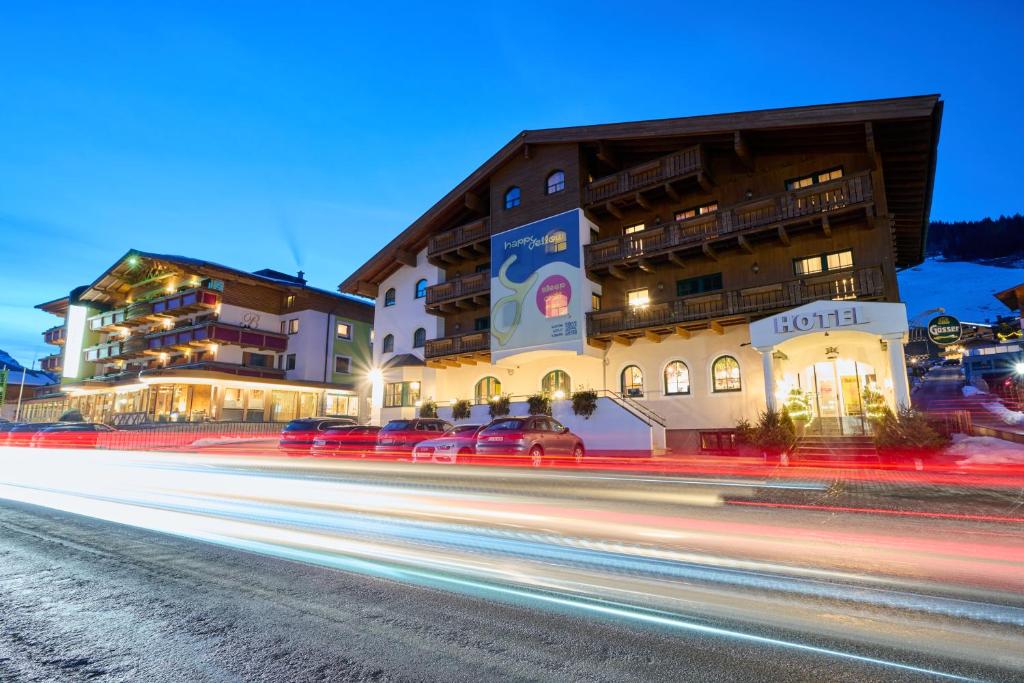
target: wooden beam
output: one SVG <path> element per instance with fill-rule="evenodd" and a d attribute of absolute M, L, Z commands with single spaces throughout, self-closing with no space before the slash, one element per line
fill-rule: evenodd
<path fill-rule="evenodd" d="M 641 192 L 635 192 L 635 200 L 638 205 L 647 210 L 653 210 L 651 204 L 646 199 Z"/>
<path fill-rule="evenodd" d="M 683 259 L 679 255 L 677 252 L 671 252 L 667 255 L 670 262 L 681 268 L 685 267 L 685 263 Z"/>
<path fill-rule="evenodd" d="M 725 330 L 721 323 L 717 321 L 711 321 L 709 324 L 710 329 L 719 335 L 724 335 Z"/>
<path fill-rule="evenodd" d="M 747 168 L 753 168 L 753 158 L 746 140 L 739 130 L 734 132 L 734 150 L 737 156 Z"/>
<path fill-rule="evenodd" d="M 869 121 L 864 123 L 865 129 L 865 140 L 870 164 L 872 169 L 876 168 L 877 153 L 872 122 Z"/>
<path fill-rule="evenodd" d="M 709 259 L 717 261 L 718 257 L 716 252 L 709 242 L 704 242 L 702 245 L 702 251 Z"/>
<path fill-rule="evenodd" d="M 661 335 L 651 330 L 645 330 L 644 335 L 646 339 L 654 343 L 660 343 L 665 338 Z"/>
<path fill-rule="evenodd" d="M 622 335 L 613 335 L 611 340 L 616 343 L 621 344 L 625 346 L 631 346 L 633 342 L 633 339 L 626 337 Z"/>
<path fill-rule="evenodd" d="M 754 248 L 744 235 L 738 235 L 738 243 L 741 249 L 745 251 L 749 254 L 754 254 Z"/>
<path fill-rule="evenodd" d="M 397 249 L 395 253 L 395 260 L 404 265 L 412 267 L 415 267 L 417 263 L 417 254 L 406 249 Z"/>
<path fill-rule="evenodd" d="M 524 159 L 528 159 L 527 160 L 531 158 L 531 148 L 529 144 L 528 143 L 523 145 L 523 151 Z"/>
<path fill-rule="evenodd" d="M 460 362 L 465 365 L 473 366 L 477 364 L 476 360 L 468 356 L 464 356 L 459 358 Z"/>
<path fill-rule="evenodd" d="M 623 215 L 621 211 L 610 201 L 605 203 L 605 207 L 608 212 L 615 217 L 622 220 Z"/>
<path fill-rule="evenodd" d="M 379 292 L 379 288 L 377 284 L 372 283 L 362 280 L 357 281 L 356 289 L 359 294 L 372 298 L 376 298 Z"/>
<path fill-rule="evenodd" d="M 829 218 L 827 214 L 822 214 L 822 228 L 823 234 L 827 237 L 831 237 L 832 231 L 830 224 Z"/>
<path fill-rule="evenodd" d="M 690 339 L 692 335 L 689 330 L 681 326 L 675 326 L 675 333 L 679 336 L 685 339 Z"/>
<path fill-rule="evenodd" d="M 651 265 L 646 259 L 641 258 L 636 261 L 636 265 L 643 271 L 649 273 L 653 273 L 654 269 Z"/>
<path fill-rule="evenodd" d="M 590 345 L 602 350 L 606 350 L 610 345 L 609 341 L 588 337 L 586 342 Z"/>
<path fill-rule="evenodd" d="M 789 246 L 791 243 L 791 241 L 787 231 L 784 225 L 779 225 L 777 230 L 779 239 L 784 245 Z"/>
<path fill-rule="evenodd" d="M 598 159 L 614 169 L 620 168 L 620 165 L 617 156 L 605 141 L 599 141 L 596 156 Z"/>
<path fill-rule="evenodd" d="M 671 183 L 665 183 L 664 188 L 667 195 L 674 201 L 679 201 L 681 196 L 675 189 Z"/>
<path fill-rule="evenodd" d="M 611 276 L 621 280 L 626 280 L 626 275 L 621 269 L 616 266 L 609 266 L 608 272 Z"/>
<path fill-rule="evenodd" d="M 466 191 L 464 198 L 464 203 L 467 209 L 476 213 L 487 215 L 487 210 L 485 202 L 480 197 L 480 196 L 472 192 Z"/>
<path fill-rule="evenodd" d="M 708 175 L 702 171 L 697 174 L 698 175 L 697 179 L 698 183 L 704 192 L 708 193 L 711 192 L 713 183 Z"/>

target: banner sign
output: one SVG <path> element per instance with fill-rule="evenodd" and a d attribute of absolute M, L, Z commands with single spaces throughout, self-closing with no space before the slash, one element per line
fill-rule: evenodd
<path fill-rule="evenodd" d="M 542 350 L 570 350 L 583 353 L 586 311 L 590 310 L 592 288 L 583 271 L 583 245 L 589 240 L 590 224 L 578 208 L 491 236 L 491 362 L 522 352 Z"/>
<path fill-rule="evenodd" d="M 962 326 L 959 320 L 952 316 L 948 315 L 941 315 L 932 319 L 929 323 L 927 328 L 929 339 L 934 343 L 938 345 L 943 346 L 954 344 L 960 341 L 962 336 Z"/>

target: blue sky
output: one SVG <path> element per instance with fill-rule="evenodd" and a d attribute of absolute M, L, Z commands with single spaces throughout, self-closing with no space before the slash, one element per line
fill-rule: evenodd
<path fill-rule="evenodd" d="M 7 255 L 0 276 L 0 347 L 26 363 L 48 352 L 39 333 L 57 320 L 31 307 L 90 280 L 130 247 L 196 256 L 246 269 L 305 270 L 312 284 L 330 289 L 520 130 L 939 92 L 946 101 L 932 218 L 962 219 L 1022 211 L 1019 165 L 1023 150 L 1024 3 L 697 3 L 471 3 L 363 4 L 283 2 L 55 3 L 5 3 L 0 29 L 0 236 Z"/>

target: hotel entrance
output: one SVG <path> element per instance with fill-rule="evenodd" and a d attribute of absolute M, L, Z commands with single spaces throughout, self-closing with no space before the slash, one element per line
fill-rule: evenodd
<path fill-rule="evenodd" d="M 877 379 L 874 368 L 868 364 L 848 359 L 830 359 L 814 363 L 798 375 L 799 389 L 805 393 L 805 398 L 809 403 L 810 420 L 807 429 L 811 432 L 861 435 L 868 433 L 869 425 L 867 418 L 866 398 L 877 391 Z"/>

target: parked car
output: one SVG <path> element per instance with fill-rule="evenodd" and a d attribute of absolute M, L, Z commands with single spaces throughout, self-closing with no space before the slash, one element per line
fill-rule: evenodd
<path fill-rule="evenodd" d="M 102 423 L 86 422 L 58 422 L 36 432 L 32 438 L 32 447 L 65 448 L 97 448 L 101 433 L 117 431 L 115 429 Z"/>
<path fill-rule="evenodd" d="M 356 426 L 356 421 L 350 418 L 321 417 L 292 420 L 286 424 L 280 435 L 279 447 L 290 455 L 304 455 L 309 453 L 315 441 L 325 430 L 337 427 L 347 427 Z"/>
<path fill-rule="evenodd" d="M 419 442 L 413 447 L 412 458 L 414 462 L 422 462 L 426 461 L 450 464 L 455 464 L 460 456 L 467 456 L 475 453 L 476 438 L 478 433 L 484 426 L 476 424 L 456 425 L 438 437 Z"/>
<path fill-rule="evenodd" d="M 428 439 L 437 437 L 453 427 L 449 422 L 436 418 L 415 418 L 413 419 L 399 419 L 388 422 L 380 431 L 377 436 L 376 451 L 378 455 L 408 455 L 417 444 Z"/>
<path fill-rule="evenodd" d="M 319 457 L 338 455 L 362 455 L 375 450 L 378 432 L 382 429 L 378 426 L 363 425 L 365 426 L 349 425 L 331 427 L 318 434 L 312 445 L 312 455 Z"/>
<path fill-rule="evenodd" d="M 950 358 L 942 361 L 942 366 L 947 367 L 959 366 L 961 363 L 960 359 L 956 358 Z"/>
<path fill-rule="evenodd" d="M 491 422 L 478 433 L 475 451 L 479 457 L 510 456 L 516 459 L 528 457 L 532 466 L 540 466 L 545 458 L 564 456 L 570 457 L 577 462 L 582 462 L 585 452 L 584 444 L 581 438 L 550 416 L 536 416 L 500 418 Z"/>
<path fill-rule="evenodd" d="M 49 422 L 45 423 L 19 423 L 11 425 L 2 436 L 6 437 L 3 443 L 8 446 L 29 447 L 32 445 L 32 440 L 36 433 L 54 424 Z"/>

